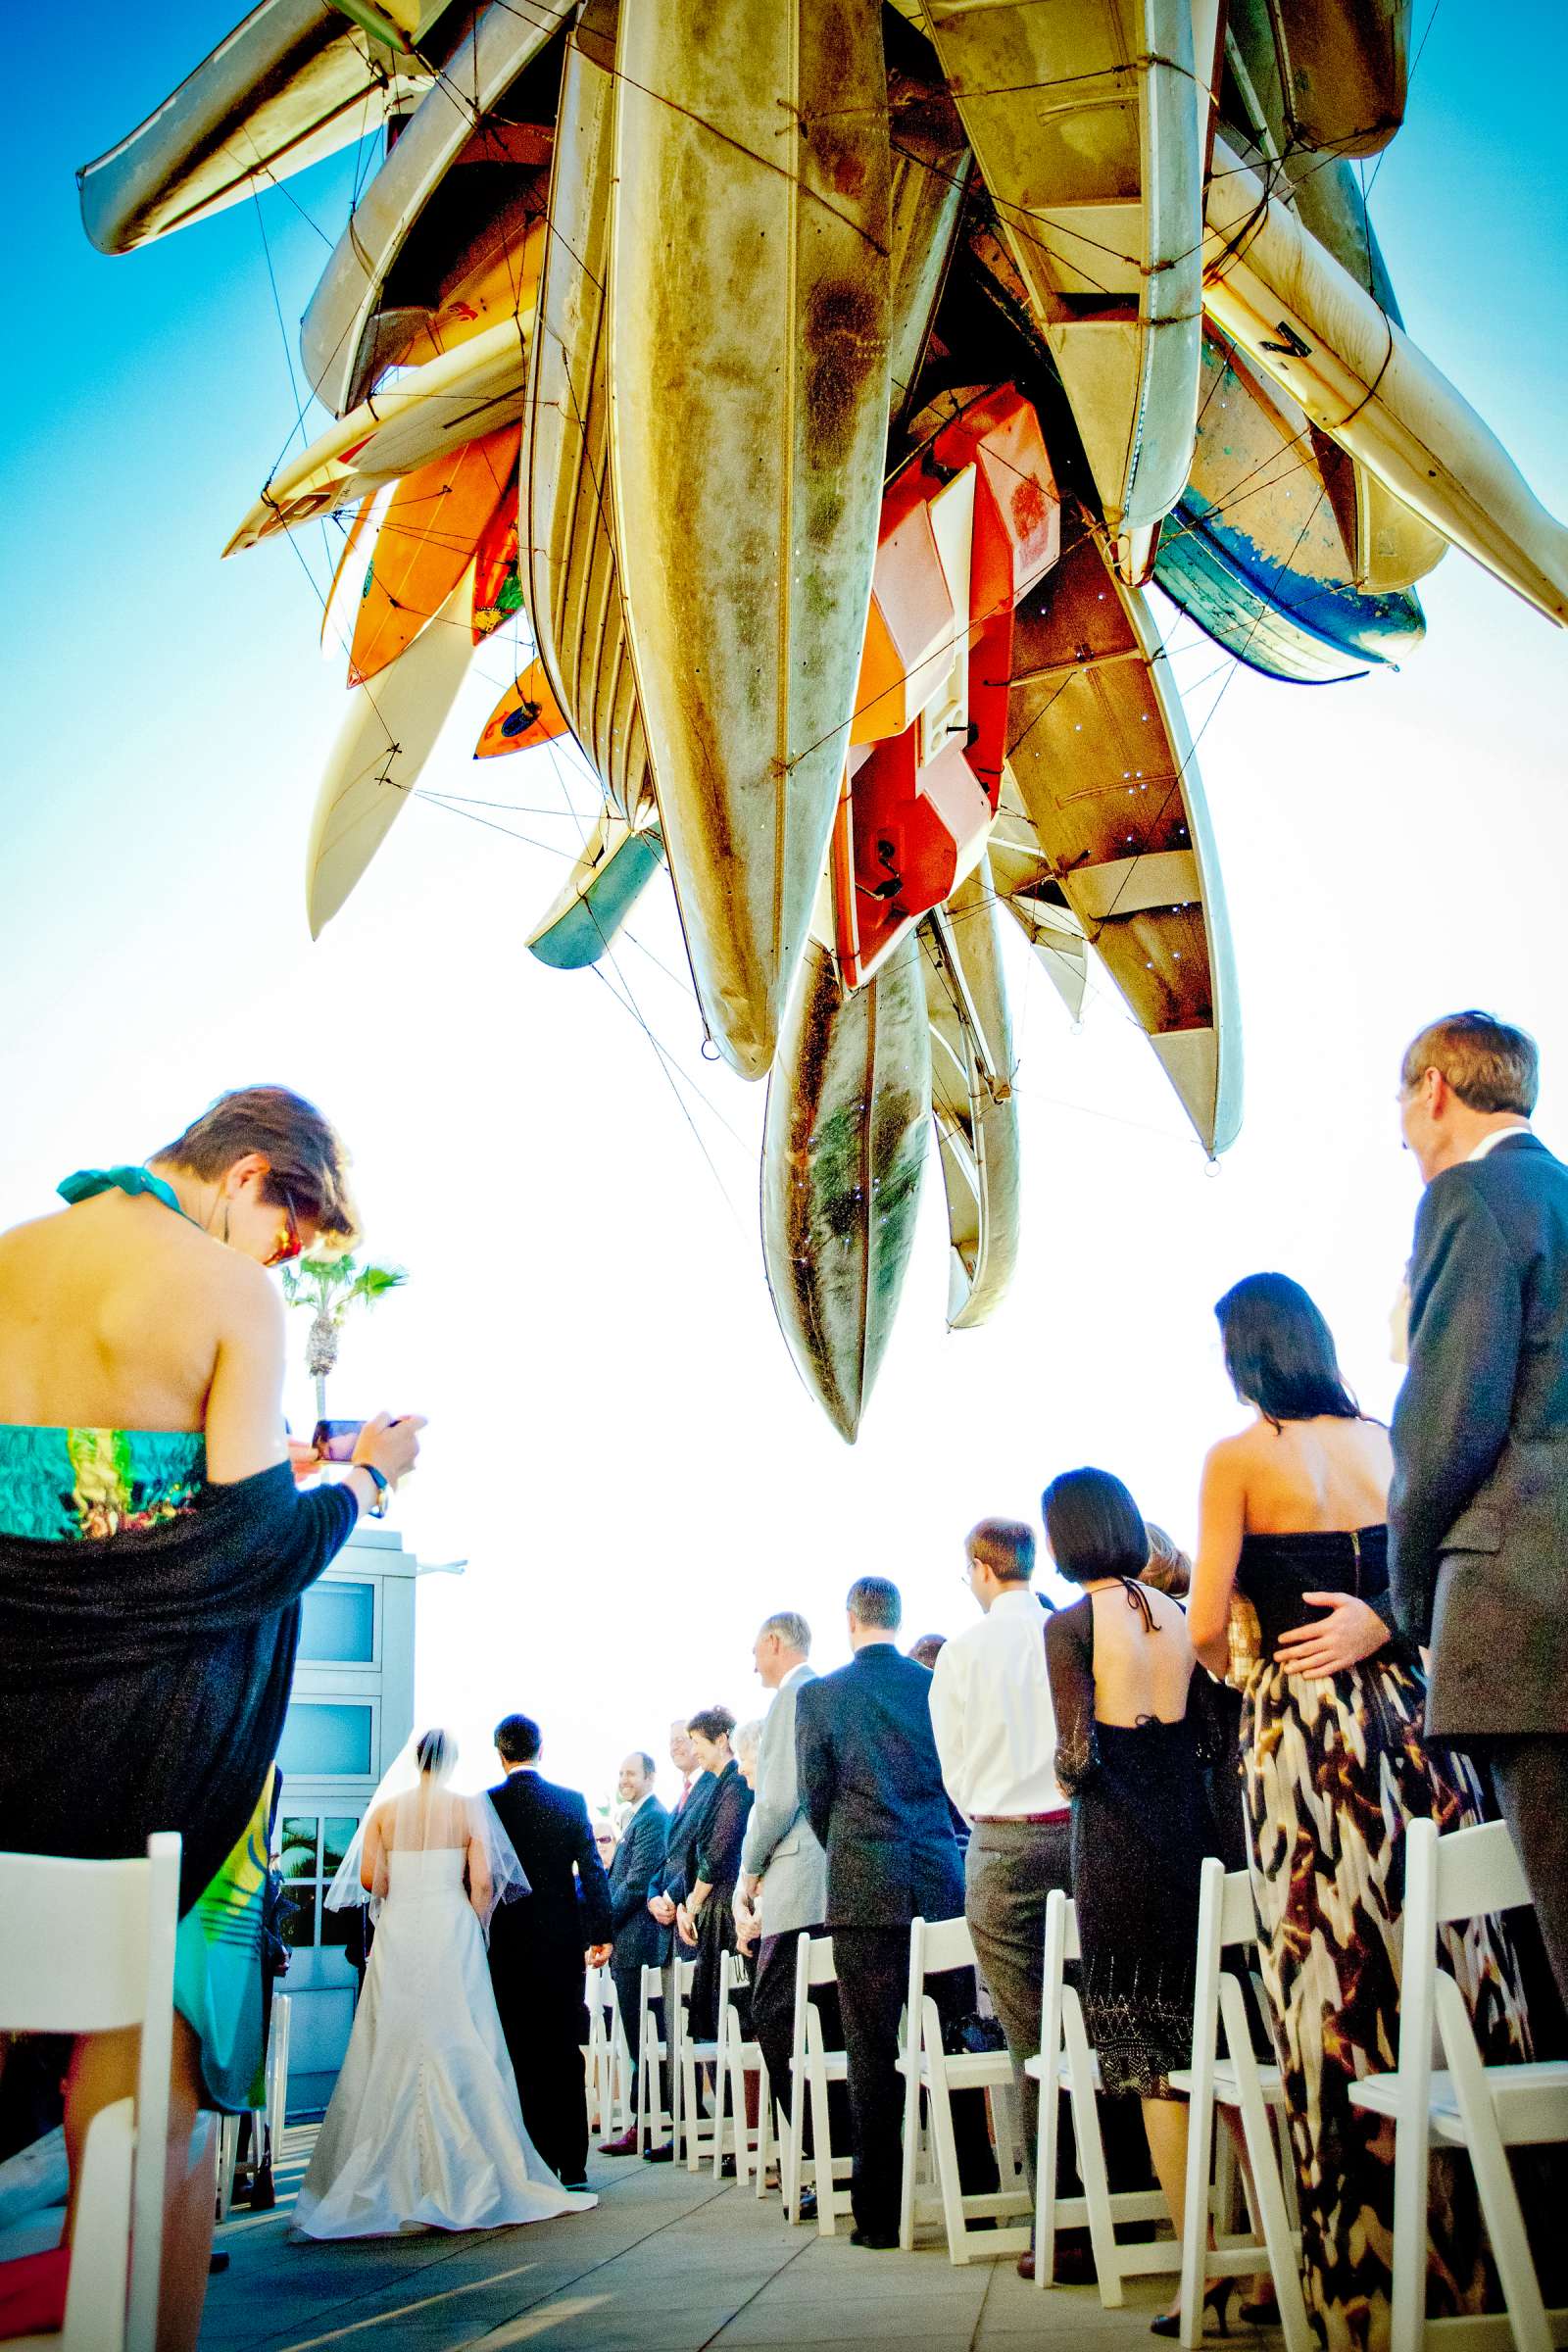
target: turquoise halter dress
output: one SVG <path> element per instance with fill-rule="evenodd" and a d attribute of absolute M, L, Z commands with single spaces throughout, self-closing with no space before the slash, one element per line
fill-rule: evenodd
<path fill-rule="evenodd" d="M 198 1433 L 0 1424 L 0 1534 L 61 1544 L 100 1542 L 130 1530 L 158 1525 L 193 1509 L 206 1480 L 205 1439 Z M 269 1874 L 269 1835 L 276 1778 L 271 1768 L 248 1825 L 195 1905 L 178 1923 L 174 2005 L 199 2036 L 207 2103 L 226 2113 L 262 2105 L 263 1999 L 261 1969 L 263 1908 Z M 130 1195 L 149 1193 L 182 1215 L 171 1187 L 142 1167 L 81 1172 L 58 1188 L 72 1203 L 113 1187 Z"/>

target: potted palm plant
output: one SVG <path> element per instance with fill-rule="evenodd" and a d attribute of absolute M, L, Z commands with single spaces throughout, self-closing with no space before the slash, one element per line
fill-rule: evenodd
<path fill-rule="evenodd" d="M 325 1386 L 327 1376 L 336 1367 L 345 1318 L 358 1306 L 370 1307 L 408 1280 L 406 1269 L 359 1262 L 353 1253 L 329 1258 L 306 1255 L 283 1269 L 282 1278 L 286 1304 L 309 1310 L 313 1317 L 307 1339 L 306 1363 L 314 1382 L 318 1419 L 326 1418 Z"/>

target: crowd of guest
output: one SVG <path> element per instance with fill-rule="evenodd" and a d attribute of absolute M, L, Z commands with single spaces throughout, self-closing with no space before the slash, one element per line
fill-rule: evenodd
<path fill-rule="evenodd" d="M 846 1594 L 842 1661 L 821 1659 L 798 1610 L 769 1614 L 754 1646 L 768 1712 L 742 1732 L 721 1705 L 681 1714 L 667 1736 L 680 1793 L 666 1810 L 646 1749 L 620 1763 L 618 1829 L 595 1833 L 582 1797 L 543 1779 L 539 1726 L 518 1715 L 497 1728 L 504 1775 L 485 1813 L 442 1794 L 440 1736 L 421 1742 L 414 1789 L 372 1818 L 363 1880 L 372 1901 L 399 1887 L 396 1852 L 417 1844 L 466 1911 L 451 1966 L 469 1989 L 486 1929 L 496 2025 L 461 2062 L 515 2077 L 516 2199 L 542 2212 L 580 2204 L 589 2149 L 579 2049 L 585 1966 L 608 1965 L 634 2067 L 645 1968 L 662 1970 L 667 2015 L 679 1960 L 694 1960 L 688 2031 L 711 2040 L 725 1958 L 745 1960 L 752 2031 L 787 2115 L 799 1939 L 830 1934 L 837 1977 L 821 2004 L 824 2038 L 848 2057 L 839 2132 L 853 2154 L 854 2243 L 897 2245 L 904 2102 L 897 2048 L 913 1919 L 967 1918 L 977 1966 L 934 1981 L 943 2026 L 959 2033 L 984 2001 L 1006 2038 L 1033 2165 L 1046 1904 L 1057 1888 L 1076 1902 L 1085 2022 L 1098 2055 L 1113 2181 L 1151 2165 L 1181 2230 L 1187 2110 L 1171 2080 L 1191 2056 L 1198 1885 L 1205 1855 L 1251 1874 L 1267 2036 L 1284 2079 L 1308 2313 L 1329 2352 L 1387 2343 L 1394 2223 L 1390 2137 L 1348 2095 L 1397 2050 L 1405 1830 L 1507 1820 L 1535 1906 L 1441 1937 L 1490 2063 L 1562 2049 L 1568 1978 L 1568 1173 L 1532 1133 L 1538 1056 L 1525 1033 L 1472 1012 L 1432 1024 L 1405 1053 L 1399 1121 L 1426 1187 L 1407 1277 L 1407 1375 L 1390 1430 L 1361 1411 L 1314 1300 L 1283 1274 L 1250 1275 L 1217 1303 L 1224 1361 L 1249 1422 L 1202 1462 L 1191 1564 L 1110 1469 L 1042 1470 L 1040 1524 L 983 1516 L 961 1546 L 973 1618 L 906 1648 L 897 1582 L 861 1574 Z M 283 1125 L 187 1136 L 148 1170 L 108 1170 L 70 1213 L 109 1268 L 130 1230 L 157 1242 L 148 1196 L 265 1264 L 350 1212 L 328 1142 L 294 1148 Z M 163 1416 L 28 1352 L 64 1271 L 24 1230 L 0 1240 L 1 1409 L 41 1443 L 51 1427 L 183 1428 L 166 1379 Z M 277 1625 L 361 1507 L 378 1503 L 414 1455 L 413 1428 L 381 1417 L 362 1443 L 363 1491 L 292 1517 L 274 1484 L 258 1499 L 274 1567 L 247 1623 Z M 46 1473 L 18 1442 L 0 1459 L 0 1623 L 14 1659 L 54 1657 L 27 1587 L 46 1529 L 34 1523 Z M 1479 2310 L 1488 2288 L 1484 2230 L 1469 2175 L 1446 2174 L 1429 2217 L 1433 2314 Z M 48 1801 L 56 1716 L 37 1716 L 27 1782 L 0 1778 L 0 1847 L 77 1851 Z M 120 1501 L 126 1522 L 176 1530 L 135 1556 L 177 1578 L 191 1463 L 166 1449 Z M 997 2182 L 983 2101 L 973 2092 L 954 2102 L 958 2168 L 966 2190 Z M 276 1463 L 237 1410 L 207 1435 L 232 1480 Z M 237 1597 L 185 1646 L 256 1675 Z M 132 1851 L 162 1789 L 121 1806 L 91 1851 Z M 76 2068 L 83 2121 L 125 2072 L 89 2049 Z M 175 2058 L 184 2124 L 211 2067 L 190 2029 Z M 196 1894 L 244 1811 L 233 1807 L 197 1841 Z M 141 1652 L 127 1661 L 150 1704 L 173 1701 Z M 214 1557 L 251 1563 L 259 1539 L 240 1525 Z M 1087 2246 L 1059 2233 L 1057 2277 L 1087 2263 Z M 179 1240 L 159 1279 L 188 1283 Z M 633 2157 L 635 2131 L 601 2151 Z"/>

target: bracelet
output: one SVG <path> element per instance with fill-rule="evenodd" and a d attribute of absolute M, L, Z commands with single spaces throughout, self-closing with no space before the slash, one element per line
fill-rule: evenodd
<path fill-rule="evenodd" d="M 363 1471 L 371 1481 L 375 1490 L 375 1496 L 368 1507 L 369 1515 L 379 1518 L 385 1517 L 392 1491 L 390 1481 L 377 1467 L 368 1462 L 359 1462 L 353 1466 Z"/>

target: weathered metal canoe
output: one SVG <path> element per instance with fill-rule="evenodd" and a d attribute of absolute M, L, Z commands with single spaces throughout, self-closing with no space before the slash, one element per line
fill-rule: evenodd
<path fill-rule="evenodd" d="M 1054 883 L 1152 1045 L 1206 1150 L 1218 1154 L 1236 1138 L 1241 1114 L 1241 1039 L 1232 954 L 1217 862 L 1197 764 L 1156 625 L 1142 595 L 1121 585 L 1094 537 L 1085 530 L 1016 616 L 1007 757 L 1038 844 L 1038 864 L 1028 883 L 1036 897 Z"/>
<path fill-rule="evenodd" d="M 386 507 L 367 569 L 350 650 L 349 685 L 366 683 L 396 662 L 444 606 L 460 578 L 474 571 L 476 550 L 515 473 L 519 431 L 513 425 L 473 441 L 401 479 Z"/>
<path fill-rule="evenodd" d="M 1313 684 L 1362 673 L 1366 663 L 1397 662 L 1418 645 L 1426 629 L 1420 604 L 1410 591 L 1372 598 L 1355 586 L 1356 553 L 1329 480 L 1348 466 L 1342 452 L 1315 436 L 1299 406 L 1210 326 L 1204 336 L 1203 395 L 1192 477 L 1161 536 L 1153 574 L 1161 587 L 1210 636 L 1250 666 L 1275 677 Z"/>
<path fill-rule="evenodd" d="M 619 816 L 633 821 L 652 792 L 647 746 L 624 622 L 613 526 L 609 436 L 607 279 L 610 255 L 610 200 L 613 166 L 615 0 L 590 0 L 567 42 L 558 121 L 537 334 L 529 389 L 527 462 L 521 483 L 521 533 L 535 641 L 567 720 Z"/>
<path fill-rule="evenodd" d="M 441 355 L 410 368 L 395 385 L 360 405 L 272 476 L 224 548 L 227 556 L 326 513 L 356 505 L 377 489 L 454 452 L 466 443 L 520 419 L 525 405 L 527 341 L 532 330 L 533 287 L 530 281 L 521 290 L 525 308 Z"/>
<path fill-rule="evenodd" d="M 616 52 L 616 152 L 611 287 L 611 447 L 624 609 L 667 853 L 702 1009 L 720 1052 L 747 1077 L 767 1070 L 811 916 L 842 776 L 876 549 L 889 405 L 889 153 L 880 14 L 827 0 L 734 0 L 718 11 L 680 0 L 641 0 L 621 12 Z"/>
<path fill-rule="evenodd" d="M 891 250 L 890 355 L 891 413 L 895 422 L 909 410 L 959 226 L 972 161 L 959 119 L 944 83 L 895 67 L 889 71 L 888 97 L 891 146 L 890 245 Z"/>
<path fill-rule="evenodd" d="M 1568 529 L 1542 507 L 1494 436 L 1449 382 L 1230 148 L 1217 136 L 1207 201 L 1204 306 L 1218 326 L 1298 401 L 1309 418 L 1401 500 L 1547 617 L 1568 625 Z"/>
<path fill-rule="evenodd" d="M 1146 576 L 1154 528 L 1177 502 L 1188 475 L 1198 412 L 1203 167 L 1216 34 L 1213 0 L 1084 0 L 1072 7 L 1012 0 L 977 8 L 968 0 L 922 0 L 923 16 L 1039 324 L 1057 363 L 1125 577 Z"/>
<path fill-rule="evenodd" d="M 560 29 L 561 15 L 549 6 L 519 11 L 510 0 L 493 0 L 466 25 L 438 80 L 422 98 L 361 197 L 321 275 L 302 320 L 300 349 L 306 373 L 319 400 L 339 416 L 364 397 L 375 352 L 374 323 L 387 279 L 436 190 L 472 142 L 484 149 L 483 120 Z M 549 135 L 546 129 L 526 159 L 538 165 L 548 161 Z M 508 160 L 519 161 L 514 134 L 507 139 Z"/>
<path fill-rule="evenodd" d="M 1287 129 L 1292 145 L 1348 156 L 1366 156 L 1384 147 L 1403 122 L 1408 79 L 1411 0 L 1264 0 L 1277 54 Z"/>
<path fill-rule="evenodd" d="M 1002 964 L 994 884 L 988 861 L 983 862 L 922 926 L 920 936 L 931 1042 L 932 1105 L 946 1194 L 951 1247 L 948 1314 L 949 1328 L 971 1328 L 988 1319 L 1006 1293 L 1016 1264 L 1019 1231 L 1020 1157 L 1010 1020 Z"/>
<path fill-rule="evenodd" d="M 768 1083 L 761 1174 L 761 1227 L 767 1278 L 779 1322 L 801 1376 L 844 1438 L 853 1444 L 890 1335 L 913 1240 L 931 1097 L 930 1029 L 917 937 L 911 933 L 866 986 L 845 997 L 832 955 L 813 940 L 808 945 Z"/>
<path fill-rule="evenodd" d="M 527 949 L 537 959 L 556 968 L 574 969 L 595 965 L 612 947 L 644 891 L 663 865 L 662 845 L 656 820 L 632 827 L 608 808 L 599 817 L 566 884 L 527 938 Z"/>
<path fill-rule="evenodd" d="M 338 912 L 411 796 L 461 687 L 472 651 L 469 623 L 472 584 L 471 565 L 430 627 L 373 684 L 351 689 L 350 708 L 323 771 L 307 851 L 307 911 L 313 938 Z"/>
<path fill-rule="evenodd" d="M 122 253 L 240 201 L 379 128 L 383 120 L 415 103 L 434 79 L 434 68 L 370 36 L 318 0 L 264 0 L 138 128 L 77 173 L 83 223 L 90 241 L 103 253 Z M 420 38 L 443 13 L 446 0 L 421 10 L 415 28 Z"/>

